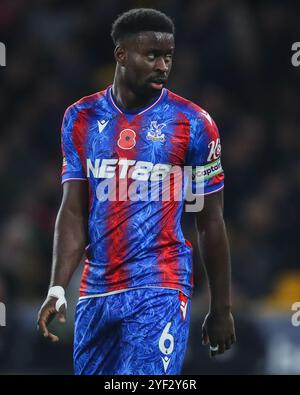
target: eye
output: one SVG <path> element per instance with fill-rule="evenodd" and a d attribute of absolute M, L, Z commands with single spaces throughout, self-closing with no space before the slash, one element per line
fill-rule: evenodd
<path fill-rule="evenodd" d="M 168 54 L 167 53 L 166 58 L 168 61 L 172 60 L 173 56 L 173 54 Z"/>
<path fill-rule="evenodd" d="M 155 60 L 155 54 L 153 53 L 149 53 L 147 56 L 148 60 L 152 61 Z"/>

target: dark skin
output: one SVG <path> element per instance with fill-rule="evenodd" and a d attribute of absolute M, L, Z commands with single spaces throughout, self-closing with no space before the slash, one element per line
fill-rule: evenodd
<path fill-rule="evenodd" d="M 57 216 L 54 234 L 52 271 L 50 283 L 50 287 L 55 286 L 60 286 L 66 289 L 73 274 L 80 262 L 83 256 L 88 237 L 87 227 L 88 223 L 88 191 L 87 182 L 81 181 L 69 181 L 63 184 L 63 196 L 61 205 Z M 55 335 L 49 332 L 47 326 L 56 315 L 60 323 L 65 323 L 66 319 L 66 311 L 64 305 L 60 308 L 59 314 L 56 312 L 55 305 L 58 298 L 48 297 L 44 302 L 38 314 L 38 329 L 41 334 L 53 342 L 56 342 L 60 339 Z"/>
<path fill-rule="evenodd" d="M 205 318 L 202 328 L 202 341 L 203 345 L 209 344 L 213 347 L 219 346 L 218 352 L 209 350 L 211 356 L 223 353 L 230 348 L 232 344 L 236 342 L 234 322 L 231 312 L 231 302 L 230 287 L 231 271 L 229 245 L 227 237 L 226 227 L 223 217 L 223 190 L 215 193 L 205 196 L 203 210 L 196 214 L 195 218 L 196 228 L 198 232 L 198 240 L 208 280 L 210 292 L 210 305 L 209 312 Z"/>
<path fill-rule="evenodd" d="M 116 46 L 114 54 L 116 62 L 116 69 L 113 86 L 113 95 L 120 107 L 131 111 L 141 107 L 144 107 L 151 103 L 160 93 L 168 78 L 172 65 L 172 58 L 175 47 L 173 35 L 168 33 L 146 32 L 142 32 L 128 37 L 122 41 Z M 155 85 L 154 81 L 160 82 Z"/>
<path fill-rule="evenodd" d="M 211 352 L 211 356 L 222 353 L 231 347 L 235 340 L 234 322 L 231 313 L 230 284 L 230 259 L 229 248 L 223 216 L 223 191 L 205 196 L 204 209 L 195 216 L 197 230 L 205 267 L 209 283 L 211 298 L 209 312 L 206 317 L 202 329 L 202 337 L 204 345 L 219 346 L 218 352 Z M 168 33 L 150 32 L 143 32 L 127 37 L 118 43 L 115 50 L 116 68 L 113 86 L 113 94 L 115 99 L 120 107 L 130 111 L 146 106 L 159 96 L 168 78 L 172 64 L 172 58 L 175 46 L 173 35 Z M 50 286 L 61 286 L 66 289 L 73 274 L 82 259 L 88 240 L 87 224 L 88 220 L 88 184 L 83 181 L 67 181 L 63 186 L 63 197 L 61 206 L 57 216 L 54 234 L 53 259 L 52 272 Z M 47 326 L 56 315 L 60 323 L 64 323 L 66 319 L 66 312 L 63 304 L 58 314 L 55 309 L 56 298 L 50 297 L 44 301 L 38 315 L 38 328 L 41 334 L 52 342 L 56 342 L 60 339 L 48 330 Z"/>

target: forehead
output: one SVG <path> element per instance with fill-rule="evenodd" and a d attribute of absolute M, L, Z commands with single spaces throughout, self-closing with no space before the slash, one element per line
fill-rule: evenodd
<path fill-rule="evenodd" d="M 146 31 L 147 32 L 142 32 L 135 34 L 128 38 L 126 46 L 130 49 L 140 52 L 141 51 L 146 51 L 150 49 L 161 51 L 169 51 L 175 48 L 175 44 L 174 35 L 170 33 Z"/>

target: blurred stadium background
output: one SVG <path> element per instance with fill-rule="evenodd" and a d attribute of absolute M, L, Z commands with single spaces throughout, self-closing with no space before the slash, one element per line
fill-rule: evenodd
<path fill-rule="evenodd" d="M 156 1 L 105 0 L 67 1 L 45 0 L 0 0 L 0 40 L 7 46 L 7 66 L 0 68 L 0 105 L 1 133 L 0 156 L 1 195 L 0 214 L 0 301 L 6 303 L 8 326 L 0 328 L 0 373 L 72 374 L 72 345 L 73 315 L 77 297 L 80 269 L 76 274 L 68 292 L 70 304 L 67 325 L 63 328 L 53 325 L 61 336 L 61 343 L 50 345 L 36 335 L 36 314 L 46 294 L 50 272 L 54 221 L 61 200 L 60 170 L 61 166 L 60 127 L 65 108 L 80 97 L 103 89 L 111 82 L 114 70 L 113 47 L 110 37 L 110 24 L 118 14 L 129 8 L 140 6 L 155 7 L 169 14 L 175 20 L 177 48 L 169 88 L 201 105 L 215 118 L 221 134 L 226 181 L 225 196 L 225 213 L 231 245 L 232 257 L 234 306 L 238 343 L 231 351 L 213 361 L 208 359 L 208 350 L 201 346 L 201 325 L 207 309 L 207 290 L 198 254 L 195 250 L 196 283 L 189 346 L 183 374 L 300 374 L 300 328 L 291 324 L 291 305 L 300 300 L 299 224 L 300 165 L 300 69 L 291 65 L 292 42 L 300 41 L 299 2 L 283 1 L 208 0 Z M 184 216 L 185 235 L 196 245 L 192 216 Z"/>

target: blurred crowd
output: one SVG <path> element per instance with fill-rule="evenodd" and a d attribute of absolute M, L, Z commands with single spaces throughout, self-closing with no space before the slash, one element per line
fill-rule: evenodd
<path fill-rule="evenodd" d="M 158 8 L 173 18 L 176 25 L 176 50 L 169 88 L 200 105 L 215 119 L 220 131 L 226 181 L 225 192 L 225 216 L 231 245 L 234 303 L 241 331 L 255 333 L 248 316 L 250 311 L 259 314 L 264 311 L 286 312 L 292 302 L 300 299 L 300 273 L 298 225 L 300 221 L 299 199 L 300 187 L 300 89 L 300 69 L 291 64 L 291 44 L 300 40 L 299 17 L 300 5 L 295 1 L 174 0 L 158 1 L 102 0 L 74 1 L 42 0 L 0 0 L 0 39 L 7 47 L 6 67 L 0 67 L 0 108 L 1 130 L 0 159 L 1 195 L 0 214 L 0 301 L 6 302 L 8 327 L 0 329 L 0 372 L 71 372 L 72 327 L 68 330 L 60 346 L 55 349 L 37 338 L 35 330 L 36 313 L 47 291 L 50 273 L 54 222 L 61 198 L 60 170 L 62 161 L 60 149 L 60 127 L 65 108 L 81 97 L 103 89 L 112 81 L 115 66 L 110 32 L 111 24 L 117 15 L 130 8 L 143 6 Z M 200 323 L 197 316 L 205 313 L 207 294 L 191 214 L 182 219 L 186 236 L 193 242 L 195 249 L 195 327 L 191 327 L 191 342 L 199 343 Z M 263 354 L 263 342 L 257 333 L 255 340 L 258 362 Z M 190 347 L 186 368 L 187 373 L 193 372 L 193 355 Z M 252 372 L 260 368 L 245 362 L 245 372 Z M 79 272 L 71 293 L 75 300 Z M 212 364 L 210 372 L 218 371 Z M 58 349 L 61 360 L 57 364 Z"/>

